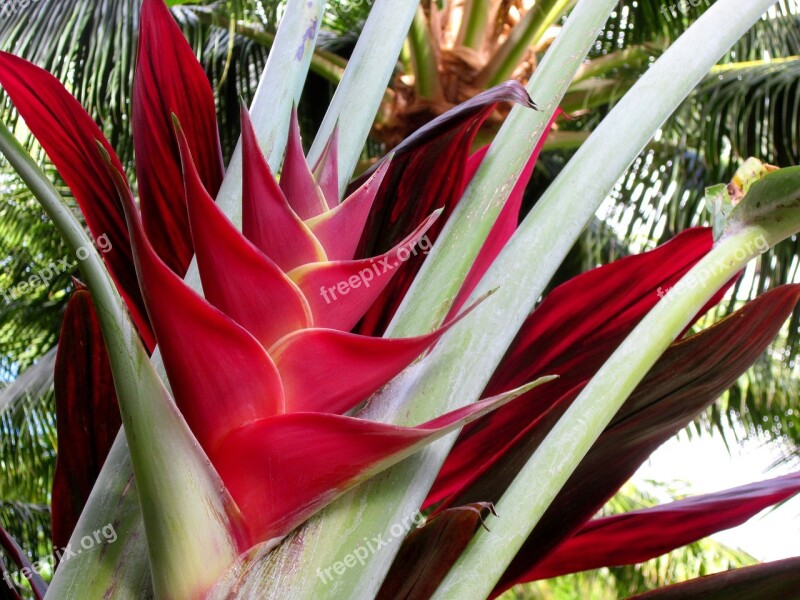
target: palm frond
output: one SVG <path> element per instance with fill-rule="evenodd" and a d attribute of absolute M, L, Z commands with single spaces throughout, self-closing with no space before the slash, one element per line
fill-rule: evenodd
<path fill-rule="evenodd" d="M 18 542 L 39 560 L 52 553 L 50 529 L 50 494 L 55 466 L 57 442 L 53 390 L 53 370 L 55 359 L 54 348 L 15 381 L 0 392 L 0 467 L 4 473 L 0 483 L 0 523 Z"/>

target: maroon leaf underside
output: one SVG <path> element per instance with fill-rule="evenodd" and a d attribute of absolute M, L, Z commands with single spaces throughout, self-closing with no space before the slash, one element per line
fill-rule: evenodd
<path fill-rule="evenodd" d="M 27 578 L 34 596 L 35 600 L 43 600 L 47 590 L 47 585 L 43 580 L 36 569 L 33 568 L 29 558 L 25 552 L 11 536 L 0 526 L 0 546 L 5 554 L 20 570 L 20 574 Z M 0 584 L 0 587 L 4 588 L 8 590 L 12 598 L 20 598 L 19 593 L 8 584 L 8 580 L 4 579 Z"/>
<path fill-rule="evenodd" d="M 94 239 L 106 236 L 108 242 L 101 246 L 111 248 L 101 254 L 149 350 L 155 346 L 136 278 L 129 239 L 121 206 L 118 200 L 113 180 L 97 150 L 97 142 L 101 143 L 110 156 L 112 167 L 122 174 L 122 167 L 112 148 L 95 122 L 57 79 L 41 68 L 8 53 L 0 52 L 0 84 L 11 99 L 30 131 L 39 142 L 73 194 Z"/>
<path fill-rule="evenodd" d="M 58 443 L 58 452 L 52 491 L 51 509 L 53 546 L 60 549 L 66 546 L 121 425 L 121 419 L 107 352 L 89 292 L 80 286 L 70 298 L 64 317 L 55 364 L 54 379 Z"/>
<path fill-rule="evenodd" d="M 431 597 L 452 566 L 464 550 L 487 515 L 494 510 L 490 503 L 476 503 L 469 505 L 446 510 L 433 517 L 421 527 L 412 532 L 404 541 L 387 575 L 377 596 L 377 600 L 394 600 L 400 598 L 407 600 L 426 600 Z"/>
<path fill-rule="evenodd" d="M 533 389 L 511 409 L 507 407 L 464 428 L 435 482 L 426 504 L 430 506 L 445 501 L 447 506 L 478 501 L 496 501 L 544 432 L 548 430 L 577 394 L 576 387 L 591 378 L 636 325 L 659 300 L 659 288 L 666 289 L 674 284 L 710 250 L 713 241 L 710 229 L 689 229 L 653 251 L 622 259 L 580 275 L 552 291 L 524 324 L 488 386 L 485 395 L 492 395 L 547 374 L 556 374 L 561 377 L 544 389 Z"/>
<path fill-rule="evenodd" d="M 739 525 L 763 510 L 790 498 L 800 490 L 800 472 L 715 493 L 689 498 L 659 506 L 593 520 L 539 564 L 529 575 L 534 579 L 543 579 L 608 566 L 617 566 L 640 563 L 707 536 L 718 531 Z"/>
<path fill-rule="evenodd" d="M 634 392 L 564 486 L 514 560 L 498 586 L 500 592 L 515 584 L 532 580 L 540 563 L 558 550 L 558 546 L 575 534 L 634 473 L 653 451 L 687 425 L 730 387 L 767 347 L 794 309 L 800 297 L 800 285 L 787 285 L 771 290 L 708 329 L 672 345 Z M 682 541 L 676 537 L 673 548 L 682 545 Z"/>
<path fill-rule="evenodd" d="M 797 598 L 800 587 L 800 557 L 796 557 L 737 569 L 692 580 L 632 597 L 630 600 L 694 600 L 698 599 L 709 600 L 762 600 L 770 598 L 782 598 L 786 600 Z"/>
<path fill-rule="evenodd" d="M 428 234 L 430 241 L 434 241 L 460 199 L 465 187 L 464 174 L 472 143 L 481 125 L 501 102 L 513 102 L 532 107 L 531 101 L 523 86 L 516 82 L 508 82 L 480 94 L 440 116 L 413 134 L 393 150 L 391 165 L 379 191 L 358 249 L 356 257 L 368 257 L 384 253 L 409 234 L 423 218 L 437 208 L 444 208 L 442 219 Z M 362 334 L 376 335 L 382 333 L 405 295 L 424 259 L 424 254 L 412 258 L 381 295 L 366 315 L 358 329 Z M 362 183 L 372 170 L 352 184 L 351 190 Z"/>
<path fill-rule="evenodd" d="M 148 237 L 162 260 L 180 276 L 184 276 L 194 253 L 184 197 L 180 155 L 173 128 L 172 115 L 176 115 L 181 123 L 202 182 L 211 195 L 215 196 L 222 182 L 224 170 L 213 92 L 205 72 L 163 0 L 145 0 L 142 4 L 138 54 L 133 93 L 133 135 L 142 218 Z"/>

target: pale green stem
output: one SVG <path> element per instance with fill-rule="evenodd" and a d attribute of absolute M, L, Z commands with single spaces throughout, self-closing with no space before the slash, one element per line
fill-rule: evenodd
<path fill-rule="evenodd" d="M 482 46 L 484 41 L 489 20 L 491 18 L 490 11 L 490 0 L 468 0 L 464 6 L 464 12 L 459 33 L 458 40 L 461 45 L 478 51 Z"/>
<path fill-rule="evenodd" d="M 429 25 L 424 10 L 419 5 L 409 32 L 408 39 L 415 80 L 415 89 L 421 98 L 433 99 L 441 95 L 436 57 L 430 39 Z"/>
<path fill-rule="evenodd" d="M 229 18 L 223 15 L 215 15 L 205 10 L 198 10 L 194 12 L 201 22 L 227 29 L 233 27 L 234 32 L 263 46 L 271 49 L 275 42 L 276 34 L 262 28 L 259 24 L 240 21 L 231 22 Z M 309 71 L 319 75 L 331 83 L 338 85 L 342 78 L 348 60 L 328 51 L 315 48 L 310 62 Z"/>
<path fill-rule="evenodd" d="M 341 82 L 336 91 L 308 155 L 309 164 L 317 164 L 336 125 L 340 123 L 339 134 L 339 195 L 344 193 L 361 155 L 374 119 L 382 101 L 413 19 L 416 13 L 418 0 L 377 0 L 370 13 Z"/>
<path fill-rule="evenodd" d="M 485 529 L 481 528 L 440 586 L 433 598 L 459 600 L 482 599 L 488 596 L 537 523 L 580 462 L 625 401 L 667 348 L 691 322 L 693 316 L 748 262 L 768 247 L 763 229 L 752 226 L 724 239 L 671 290 L 640 323 L 616 350 L 549 433 L 496 505 L 498 517 L 488 516 Z"/>
<path fill-rule="evenodd" d="M 278 172 L 283 156 L 288 135 L 291 110 L 299 101 L 312 58 L 324 11 L 326 0 L 289 0 L 278 30 L 250 110 L 251 116 L 261 148 L 264 153 L 273 172 Z M 242 155 L 240 140 L 229 163 L 223 183 L 217 197 L 217 203 L 234 223 L 241 225 Z"/>
<path fill-rule="evenodd" d="M 529 49 L 540 41 L 549 28 L 559 19 L 575 4 L 577 0 L 538 0 L 532 8 L 513 29 L 504 43 L 476 78 L 476 84 L 492 87 L 510 78 L 525 54 Z"/>

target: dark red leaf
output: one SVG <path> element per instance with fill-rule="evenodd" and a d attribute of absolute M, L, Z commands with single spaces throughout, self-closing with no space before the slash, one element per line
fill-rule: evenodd
<path fill-rule="evenodd" d="M 472 143 L 481 125 L 501 102 L 514 102 L 528 106 L 534 106 L 523 86 L 516 82 L 508 82 L 480 94 L 442 115 L 418 130 L 393 150 L 391 166 L 378 193 L 356 256 L 367 257 L 384 253 L 411 232 L 423 218 L 437 208 L 444 208 L 443 218 L 429 233 L 430 242 L 435 240 L 463 193 L 465 187 L 464 174 Z M 420 255 L 411 259 L 404 271 L 395 278 L 372 307 L 359 327 L 361 334 L 376 335 L 382 333 L 405 295 L 425 257 Z M 372 170 L 352 185 L 360 185 Z"/>
<path fill-rule="evenodd" d="M 713 326 L 672 345 L 657 363 L 624 405 L 570 478 L 508 569 L 498 589 L 505 589 L 518 582 L 528 581 L 539 563 L 550 555 L 558 545 L 578 531 L 631 476 L 653 451 L 687 425 L 736 381 L 767 347 L 791 313 L 800 298 L 800 285 L 788 285 L 771 290 Z M 541 439 L 541 435 L 534 437 L 533 446 Z"/>
<path fill-rule="evenodd" d="M 53 547 L 61 549 L 66 546 L 121 425 L 121 420 L 107 352 L 98 320 L 88 291 L 82 286 L 76 289 L 68 303 L 60 336 L 54 372 L 54 381 L 58 442 L 58 452 L 52 492 L 51 510 Z"/>
<path fill-rule="evenodd" d="M 484 500 L 495 501 L 521 465 L 517 461 L 530 454 L 534 436 L 549 428 L 559 415 L 553 408 L 557 403 L 565 407 L 573 400 L 564 401 L 565 395 L 594 374 L 636 325 L 659 300 L 659 290 L 672 286 L 712 248 L 712 235 L 709 229 L 690 229 L 653 251 L 625 258 L 583 274 L 553 290 L 524 324 L 485 392 L 491 395 L 547 374 L 556 374 L 562 376 L 545 389 L 534 390 L 511 410 L 507 407 L 464 429 L 441 471 L 427 502 L 428 506 L 449 498 L 448 504 L 461 504 Z M 503 465 L 512 449 L 518 454 L 513 466 L 507 468 Z"/>
<path fill-rule="evenodd" d="M 670 586 L 632 597 L 630 600 L 754 600 L 779 599 L 792 600 L 800 597 L 800 557 L 760 564 L 711 575 Z"/>
<path fill-rule="evenodd" d="M 210 194 L 215 196 L 220 187 L 224 172 L 213 93 L 206 74 L 163 0 L 144 0 L 142 4 L 138 54 L 133 93 L 133 133 L 142 218 L 146 232 L 157 253 L 174 272 L 183 278 L 194 253 L 185 203 L 179 150 L 174 135 L 172 115 L 176 115 L 181 123 L 201 179 Z"/>
<path fill-rule="evenodd" d="M 464 550 L 487 515 L 495 510 L 490 503 L 475 503 L 475 504 L 449 509 L 434 516 L 421 527 L 412 532 L 404 541 L 389 571 L 377 596 L 377 600 L 427 600 L 431 597 L 452 566 Z"/>
<path fill-rule="evenodd" d="M 663 505 L 597 519 L 590 521 L 576 534 L 543 560 L 529 575 L 532 581 L 608 566 L 617 566 L 641 563 L 698 540 L 718 531 L 740 525 L 764 509 L 788 499 L 800 490 L 800 472 L 711 494 L 693 497 Z"/>
<path fill-rule="evenodd" d="M 102 255 L 126 303 L 134 321 L 148 348 L 153 349 L 154 343 L 136 278 L 129 239 L 121 206 L 118 200 L 115 185 L 97 149 L 97 143 L 101 143 L 109 155 L 112 168 L 122 174 L 122 167 L 113 150 L 94 121 L 56 78 L 41 68 L 8 53 L 0 52 L 0 83 L 15 105 L 30 131 L 39 142 L 75 197 L 94 239 L 105 236 L 109 243 L 102 244 L 109 249 Z"/>

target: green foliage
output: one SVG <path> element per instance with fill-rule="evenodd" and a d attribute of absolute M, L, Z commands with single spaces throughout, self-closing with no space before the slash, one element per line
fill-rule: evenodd
<path fill-rule="evenodd" d="M 50 495 L 56 459 L 56 430 L 52 386 L 52 373 L 55 353 L 54 349 L 14 383 L 0 391 L 0 467 L 4 473 L 0 483 L 0 525 L 10 533 L 21 545 L 31 553 L 34 560 L 46 558 L 52 551 L 50 528 Z"/>

